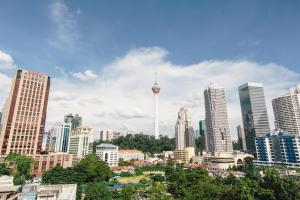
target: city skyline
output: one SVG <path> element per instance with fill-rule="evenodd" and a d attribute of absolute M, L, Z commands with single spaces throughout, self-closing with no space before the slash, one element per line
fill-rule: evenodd
<path fill-rule="evenodd" d="M 289 34 L 299 34 L 299 27 L 294 28 L 300 16 L 297 10 L 298 4 L 287 4 L 283 6 L 277 2 L 266 8 L 266 4 L 255 1 L 246 6 L 232 0 L 232 4 L 241 10 L 226 5 L 221 9 L 214 9 L 214 3 L 207 2 L 185 5 L 183 12 L 177 12 L 182 4 L 174 2 L 174 12 L 184 20 L 172 20 L 176 16 L 173 11 L 168 11 L 171 17 L 165 18 L 164 9 L 169 3 L 139 3 L 133 8 L 128 7 L 114 16 L 106 12 L 99 15 L 88 5 L 64 1 L 54 1 L 52 2 L 40 2 L 29 8 L 30 12 L 23 13 L 22 5 L 3 3 L 0 14 L 1 32 L 0 42 L 0 109 L 4 106 L 13 74 L 16 69 L 30 69 L 48 74 L 52 79 L 47 118 L 47 130 L 61 122 L 62 117 L 70 112 L 80 114 L 88 125 L 96 129 L 131 130 L 142 131 L 148 134 L 153 134 L 153 95 L 149 89 L 153 83 L 153 73 L 157 72 L 160 78 L 159 82 L 164 91 L 160 96 L 160 134 L 174 136 L 174 125 L 179 107 L 185 106 L 189 108 L 194 126 L 204 117 L 204 102 L 203 91 L 210 82 L 215 81 L 225 87 L 227 97 L 229 120 L 231 135 L 236 138 L 236 125 L 242 123 L 237 87 L 246 82 L 262 82 L 265 87 L 266 100 L 271 129 L 275 128 L 271 100 L 283 93 L 289 88 L 300 82 L 299 59 L 294 53 L 299 51 L 299 38 Z M 21 22 L 15 17 L 9 17 L 12 9 L 16 9 L 25 16 Z M 97 8 L 119 6 L 114 4 L 97 3 L 93 6 Z M 144 10 L 148 17 L 136 12 L 126 15 L 126 11 Z M 274 25 L 261 29 L 264 24 L 277 21 Z M 148 14 L 155 8 L 158 13 L 156 17 Z M 255 8 L 260 4 L 261 8 L 249 13 L 248 8 Z M 235 24 L 246 24 L 238 31 Z M 185 15 L 189 10 L 196 14 L 192 16 Z M 155 28 L 149 32 L 148 24 L 152 24 Z M 242 17 L 230 17 L 225 13 L 232 13 L 232 16 L 239 16 L 243 13 Z M 249 29 L 257 34 L 247 34 Z M 32 32 L 36 33 L 35 37 L 29 37 Z M 187 30 L 176 29 L 177 25 Z M 132 31 L 136 25 L 139 31 Z M 279 49 L 285 49 L 284 55 Z M 162 30 L 156 34 L 155 29 Z M 263 10 L 268 9 L 268 15 Z M 172 29 L 172 37 L 165 37 L 170 35 Z M 288 12 L 283 8 L 290 8 Z M 34 17 L 38 21 L 31 21 Z M 288 39 L 295 38 L 295 42 Z M 278 74 L 282 75 L 278 81 Z M 264 18 L 264 23 L 259 19 Z M 143 26 L 142 19 L 146 22 Z M 186 95 L 180 95 L 187 91 Z M 190 22 L 183 26 L 186 21 Z"/>

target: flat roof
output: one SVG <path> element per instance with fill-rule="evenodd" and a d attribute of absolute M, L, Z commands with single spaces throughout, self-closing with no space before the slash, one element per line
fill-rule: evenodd
<path fill-rule="evenodd" d="M 239 85 L 239 89 L 241 89 L 247 87 L 263 87 L 263 84 L 262 83 L 248 82 L 244 84 L 240 86 Z"/>

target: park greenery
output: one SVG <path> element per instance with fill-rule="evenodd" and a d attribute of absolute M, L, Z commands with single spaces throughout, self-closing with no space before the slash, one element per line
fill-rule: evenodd
<path fill-rule="evenodd" d="M 31 168 L 33 163 L 33 159 L 29 157 L 23 155 L 19 155 L 15 153 L 11 153 L 5 158 L 4 162 L 0 164 L 0 176 L 5 175 L 13 175 L 14 179 L 14 181 L 13 179 L 15 185 L 20 185 L 24 184 L 27 179 L 31 178 Z"/>
<path fill-rule="evenodd" d="M 175 142 L 174 138 L 171 138 L 171 139 L 166 136 L 160 136 L 159 140 L 155 139 L 155 137 L 150 135 L 137 134 L 135 135 L 129 134 L 125 136 L 120 136 L 119 138 L 112 141 L 110 142 L 115 145 L 116 145 L 121 149 L 135 149 L 143 151 L 143 152 L 152 154 L 156 153 L 160 153 L 164 151 L 170 151 L 175 149 Z M 95 141 L 93 147 L 95 153 L 96 146 L 102 143 L 107 143 L 106 141 L 102 141 L 98 140 L 99 141 Z"/>

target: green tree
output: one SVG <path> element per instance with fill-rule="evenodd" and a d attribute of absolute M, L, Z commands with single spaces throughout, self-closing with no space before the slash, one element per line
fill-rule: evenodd
<path fill-rule="evenodd" d="M 89 183 L 86 188 L 85 195 L 85 200 L 109 200 L 113 199 L 111 191 L 108 189 L 106 184 L 99 182 L 97 183 Z"/>
<path fill-rule="evenodd" d="M 5 163 L 0 163 L 0 176 L 5 175 L 10 175 L 11 173 L 10 169 L 6 167 L 8 166 L 5 165 Z"/>

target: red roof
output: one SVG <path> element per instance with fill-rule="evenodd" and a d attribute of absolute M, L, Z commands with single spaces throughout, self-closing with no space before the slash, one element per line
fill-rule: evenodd
<path fill-rule="evenodd" d="M 119 150 L 119 153 L 142 153 L 142 151 L 134 149 L 129 149 L 125 150 Z"/>

